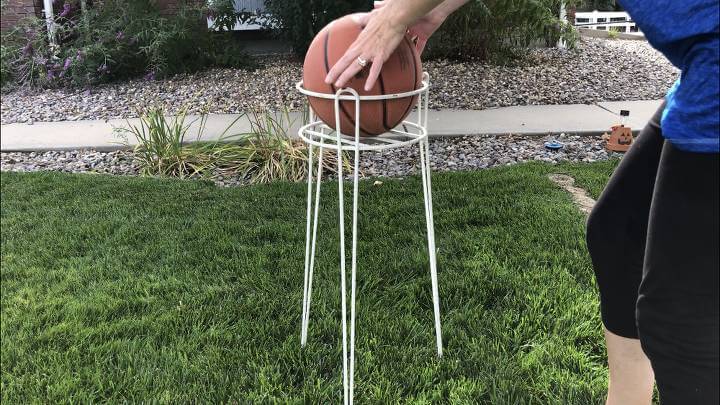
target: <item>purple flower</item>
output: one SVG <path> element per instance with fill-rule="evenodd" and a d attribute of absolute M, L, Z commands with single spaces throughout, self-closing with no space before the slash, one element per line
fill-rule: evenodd
<path fill-rule="evenodd" d="M 109 73 L 109 69 L 105 62 L 101 65 L 97 68 L 97 72 L 102 73 L 100 74 L 105 74 Z"/>
<path fill-rule="evenodd" d="M 120 31 L 118 32 L 117 33 L 115 39 L 119 41 L 122 41 L 125 37 L 125 36 L 124 32 Z"/>
<path fill-rule="evenodd" d="M 23 48 L 22 50 L 23 56 L 30 56 L 33 52 L 33 48 L 32 43 L 28 42 Z"/>
<path fill-rule="evenodd" d="M 153 71 L 149 71 L 144 77 L 145 80 L 147 81 L 151 81 L 155 80 L 155 72 Z"/>
<path fill-rule="evenodd" d="M 54 71 L 52 70 L 48 70 L 47 75 L 47 80 L 53 80 L 55 77 Z"/>
<path fill-rule="evenodd" d="M 65 71 L 69 69 L 71 67 L 72 63 L 72 59 L 71 57 L 67 57 L 64 63 L 63 67 L 63 71 Z"/>
<path fill-rule="evenodd" d="M 83 54 L 79 49 L 76 54 L 75 58 L 77 62 L 81 62 L 83 59 Z"/>
<path fill-rule="evenodd" d="M 72 12 L 72 5 L 69 3 L 64 3 L 62 12 L 59 15 L 59 17 L 65 17 Z"/>

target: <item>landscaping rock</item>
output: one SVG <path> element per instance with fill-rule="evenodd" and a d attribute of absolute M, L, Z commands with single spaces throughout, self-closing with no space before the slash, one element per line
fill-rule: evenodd
<path fill-rule="evenodd" d="M 485 136 L 481 135 L 430 139 L 430 162 L 432 171 L 458 171 L 477 170 L 535 160 L 551 163 L 570 162 L 589 162 L 619 157 L 617 153 L 607 152 L 600 137 L 581 136 L 561 134 L 542 137 L 538 136 Z M 0 154 L 0 169 L 4 171 L 26 172 L 41 171 L 54 171 L 80 173 L 89 172 L 116 175 L 139 175 L 141 169 L 133 159 L 132 151 L 101 152 L 90 150 L 79 151 L 19 152 L 4 152 Z M 384 177 L 401 177 L 419 173 L 419 145 L 414 145 L 381 151 L 368 151 L 361 154 L 360 168 L 363 178 Z M 241 176 L 215 173 L 213 180 L 218 186 L 239 186 L 247 183 Z M 545 150 L 544 143 L 552 138 L 565 144 L 562 150 L 556 151 Z M 349 172 L 347 178 L 352 176 Z"/>
<path fill-rule="evenodd" d="M 645 41 L 584 38 L 577 50 L 545 49 L 532 50 L 527 58 L 516 66 L 497 66 L 476 62 L 429 61 L 424 63 L 424 69 L 430 74 L 432 85 L 430 99 L 430 108 L 482 109 L 515 105 L 593 103 L 599 101 L 661 99 L 678 75 L 678 71 Z M 236 113 L 252 110 L 280 110 L 286 107 L 292 110 L 302 110 L 306 99 L 293 88 L 302 75 L 302 63 L 297 60 L 274 57 L 263 60 L 264 67 L 254 71 L 215 69 L 193 74 L 176 76 L 165 80 L 149 81 L 140 79 L 83 89 L 19 89 L 2 96 L 0 123 L 122 118 L 137 116 L 137 111 L 154 105 L 162 107 L 169 113 L 176 113 L 186 106 L 189 113 Z"/>

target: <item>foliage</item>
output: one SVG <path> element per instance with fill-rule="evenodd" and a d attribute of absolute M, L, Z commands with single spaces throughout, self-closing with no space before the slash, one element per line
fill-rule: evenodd
<path fill-rule="evenodd" d="M 128 137 L 133 137 L 136 142 L 134 154 L 143 174 L 184 178 L 189 177 L 213 178 L 218 176 L 239 174 L 249 183 L 265 183 L 275 181 L 299 181 L 307 178 L 307 148 L 305 144 L 291 138 L 287 131 L 293 124 L 288 111 L 277 113 L 252 113 L 248 116 L 251 132 L 236 134 L 229 132 L 243 116 L 232 121 L 214 141 L 202 141 L 207 113 L 188 122 L 185 109 L 172 118 L 167 118 L 161 108 L 152 108 L 141 114 L 139 126 L 128 122 L 127 127 L 116 129 L 128 146 Z M 323 159 L 328 172 L 334 172 L 336 155 L 325 151 Z M 188 135 L 193 126 L 198 127 L 194 142 L 189 142 Z"/>
<path fill-rule="evenodd" d="M 618 39 L 619 37 L 619 33 L 620 33 L 618 29 L 614 27 L 609 27 L 609 29 L 607 31 L 607 37 L 610 39 Z"/>
<path fill-rule="evenodd" d="M 242 145 L 237 156 L 229 156 L 228 162 L 237 161 L 241 163 L 236 167 L 245 174 L 251 183 L 267 183 L 275 180 L 300 181 L 307 178 L 307 146 L 299 140 L 293 140 L 287 132 L 292 125 L 288 111 L 277 114 L 253 112 L 250 117 L 251 131 L 243 136 Z M 335 153 L 324 153 L 324 166 L 332 172 L 335 167 Z M 318 150 L 315 150 L 313 155 L 317 156 Z"/>
<path fill-rule="evenodd" d="M 12 53 L 18 51 L 13 47 L 9 46 L 4 43 L 0 43 L 0 86 L 4 87 L 12 81 L 13 77 L 13 72 L 12 68 L 10 64 L 10 60 L 17 57 Z"/>
<path fill-rule="evenodd" d="M 314 1 L 298 0 L 265 0 L 266 9 L 270 13 L 267 20 L 263 22 L 267 28 L 275 30 L 283 38 L 291 42 L 293 48 L 298 55 L 304 55 L 310 43 L 316 34 L 326 25 L 333 20 L 350 13 L 370 10 L 372 6 L 372 0 L 318 0 Z"/>
<path fill-rule="evenodd" d="M 620 11 L 621 7 L 617 0 L 582 0 L 578 1 L 577 8 L 578 11 L 591 11 L 595 10 L 602 11 Z"/>
<path fill-rule="evenodd" d="M 559 18 L 560 0 L 475 0 L 453 14 L 448 19 L 430 40 L 425 56 L 431 58 L 471 59 L 475 58 L 501 61 L 513 56 L 518 50 L 535 44 L 554 45 L 561 37 L 572 47 L 577 39 L 573 27 Z M 372 7 L 371 2 L 362 0 L 351 0 L 340 2 L 325 0 L 310 2 L 298 0 L 266 0 L 266 7 L 273 17 L 265 22 L 266 27 L 278 29 L 284 38 L 292 42 L 294 49 L 299 55 L 303 55 L 312 39 L 320 29 L 335 18 L 352 12 L 367 11 Z M 574 4 L 574 1 L 566 1 L 565 5 Z"/>
<path fill-rule="evenodd" d="M 160 108 L 152 108 L 141 116 L 139 125 L 131 124 L 128 120 L 128 127 L 116 129 L 122 134 L 130 134 L 135 137 L 137 144 L 134 153 L 135 158 L 141 165 L 142 173 L 148 175 L 173 176 L 182 178 L 191 175 L 202 173 L 206 168 L 201 150 L 189 150 L 185 143 L 187 135 L 193 122 L 186 124 L 186 109 L 171 118 L 166 117 Z M 197 136 L 201 137 L 204 121 L 201 121 L 200 129 Z"/>
<path fill-rule="evenodd" d="M 33 17 L 27 19 L 3 40 L 3 45 L 13 50 L 6 53 L 10 58 L 4 60 L 16 81 L 22 84 L 59 85 L 70 84 L 81 85 L 143 75 L 148 79 L 180 73 L 195 71 L 208 66 L 253 67 L 253 62 L 239 47 L 236 42 L 228 40 L 229 33 L 208 30 L 204 20 L 209 8 L 195 2 L 181 3 L 176 13 L 168 16 L 162 15 L 154 2 L 142 0 L 105 0 L 89 3 L 84 7 L 75 0 L 65 0 L 65 2 L 55 2 L 56 46 L 49 44 L 44 20 Z"/>
<path fill-rule="evenodd" d="M 231 31 L 236 24 L 249 23 L 247 24 L 257 23 L 259 15 L 257 10 L 243 10 L 237 11 L 235 7 L 235 0 L 208 0 L 207 5 L 207 13 L 213 20 L 213 28 L 217 30 L 226 31 Z"/>
<path fill-rule="evenodd" d="M 306 184 L 286 183 L 220 189 L 204 182 L 121 176 L 2 172 L 1 336 L 2 403 L 295 403 L 328 404 L 341 402 L 342 385 L 336 184 L 323 185 L 308 345 L 301 349 L 299 338 L 305 244 Z M 385 180 L 381 186 L 362 180 L 360 188 L 356 401 L 383 404 L 409 403 L 492 404 L 598 404 L 606 401 L 607 371 L 597 293 L 584 240 L 584 220 L 567 194 L 549 181 L 548 172 L 584 173 L 582 185 L 607 183 L 613 162 L 556 166 L 533 163 L 473 172 L 432 174 L 444 349 L 442 360 L 435 355 L 432 310 L 422 203 L 422 182 L 418 176 Z"/>
<path fill-rule="evenodd" d="M 518 51 L 533 45 L 553 46 L 562 37 L 570 47 L 575 45 L 576 35 L 572 26 L 559 18 L 560 0 L 474 0 L 451 15 L 429 41 L 425 56 L 432 58 L 471 59 L 475 58 L 500 62 L 517 56 Z"/>

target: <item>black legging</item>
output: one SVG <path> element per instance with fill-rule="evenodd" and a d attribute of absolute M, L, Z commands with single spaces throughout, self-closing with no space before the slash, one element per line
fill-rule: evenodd
<path fill-rule="evenodd" d="M 653 367 L 661 401 L 668 404 L 718 404 L 719 330 L 718 294 L 719 248 L 719 176 L 718 153 L 692 153 L 679 150 L 663 139 L 659 124 L 663 105 L 641 133 L 616 170 L 591 213 L 587 227 L 587 242 L 600 291 L 602 320 L 608 331 L 623 337 L 638 338 Z"/>

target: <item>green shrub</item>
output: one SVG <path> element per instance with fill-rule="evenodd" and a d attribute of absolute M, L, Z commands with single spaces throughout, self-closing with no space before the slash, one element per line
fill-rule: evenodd
<path fill-rule="evenodd" d="M 165 117 L 163 110 L 159 108 L 151 108 L 147 112 L 140 114 L 140 125 L 129 124 L 126 128 L 118 128 L 119 135 L 126 139 L 128 134 L 135 138 L 137 145 L 134 149 L 135 160 L 140 164 L 141 173 L 147 175 L 172 176 L 182 178 L 204 172 L 207 168 L 207 160 L 201 150 L 190 150 L 185 143 L 192 122 L 186 123 L 186 109 L 171 118 Z M 198 131 L 198 139 L 202 132 Z M 128 144 L 127 139 L 124 144 Z"/>
<path fill-rule="evenodd" d="M 239 175 L 248 183 L 265 183 L 275 181 L 300 181 L 307 178 L 307 146 L 298 139 L 292 139 L 287 132 L 293 124 L 288 111 L 277 113 L 253 113 L 248 116 L 251 128 L 249 133 L 231 134 L 231 130 L 240 117 L 236 118 L 214 141 L 202 141 L 207 114 L 188 122 L 185 109 L 175 116 L 168 119 L 161 108 L 151 108 L 146 112 L 141 112 L 139 125 L 128 123 L 126 127 L 115 129 L 128 146 L 128 137 L 135 138 L 134 157 L 143 174 L 184 178 L 189 177 L 199 177 L 211 179 L 221 176 Z M 337 155 L 326 149 L 323 155 L 324 166 L 328 172 L 335 172 Z M 198 129 L 194 139 L 190 139 L 190 128 L 196 121 Z M 346 171 L 350 169 L 347 157 L 343 156 Z"/>
<path fill-rule="evenodd" d="M 617 1 L 615 0 L 579 0 L 577 6 L 577 11 L 591 11 L 595 10 L 602 11 L 620 11 L 621 9 Z"/>
<path fill-rule="evenodd" d="M 561 36 L 571 47 L 575 44 L 576 36 L 573 27 L 559 19 L 560 0 L 474 0 L 451 15 L 429 41 L 425 58 L 480 59 L 502 62 L 518 56 L 518 51 L 536 44 L 553 46 Z"/>
<path fill-rule="evenodd" d="M 144 75 L 147 79 L 194 71 L 210 66 L 233 67 L 255 67 L 254 61 L 230 38 L 230 32 L 208 30 L 205 19 L 211 9 L 203 3 L 181 3 L 177 13 L 169 16 L 162 15 L 154 2 L 139 0 L 108 0 L 89 2 L 85 9 L 75 0 L 56 3 L 56 47 L 49 44 L 44 20 L 35 17 L 27 19 L 2 41 L 8 52 L 3 51 L 3 69 L 7 66 L 11 76 L 21 84 L 28 83 L 48 86 L 69 84 L 82 85 Z"/>
<path fill-rule="evenodd" d="M 8 84 L 12 82 L 13 74 L 12 69 L 10 65 L 10 60 L 16 58 L 12 53 L 15 49 L 1 42 L 0 47 L 0 86 L 4 88 Z"/>
<path fill-rule="evenodd" d="M 299 0 L 265 0 L 265 7 L 271 15 L 264 23 L 267 28 L 275 30 L 281 37 L 289 41 L 298 55 L 304 55 L 310 43 L 316 34 L 328 23 L 344 15 L 351 13 L 372 10 L 373 0 L 317 0 L 313 1 Z"/>
<path fill-rule="evenodd" d="M 576 39 L 573 27 L 559 20 L 560 0 L 473 0 L 451 16 L 430 40 L 425 54 L 425 58 L 478 59 L 500 61 L 517 56 L 517 50 L 536 44 L 554 45 L 561 36 L 571 47 Z M 348 0 L 339 2 L 327 0 L 309 2 L 302 0 L 266 0 L 265 5 L 273 17 L 263 23 L 269 28 L 276 29 L 281 36 L 291 42 L 297 55 L 304 55 L 309 44 L 319 30 L 332 20 L 349 13 L 370 10 L 373 2 L 365 0 Z M 574 3 L 566 1 L 566 5 Z"/>

